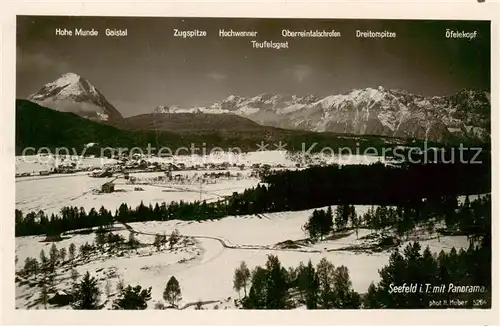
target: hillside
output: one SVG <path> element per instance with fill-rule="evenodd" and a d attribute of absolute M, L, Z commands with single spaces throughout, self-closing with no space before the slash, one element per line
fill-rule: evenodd
<path fill-rule="evenodd" d="M 89 143 L 97 143 L 97 145 L 85 153 L 89 154 L 93 151 L 99 155 L 99 148 L 111 147 L 116 148 L 130 148 L 134 147 L 147 148 L 149 143 L 152 147 L 169 147 L 174 151 L 180 147 L 190 148 L 192 144 L 209 150 L 215 147 L 220 147 L 224 149 L 239 148 L 243 151 L 265 150 L 274 150 L 281 141 L 286 150 L 307 150 L 312 147 L 311 152 L 317 152 L 326 147 L 336 152 L 340 148 L 350 148 L 354 152 L 358 149 L 362 151 L 367 148 L 378 149 L 404 145 L 421 146 L 422 142 L 413 140 L 367 135 L 362 136 L 356 135 L 310 132 L 297 130 L 290 130 L 268 127 L 263 127 L 243 119 L 239 121 L 249 127 L 228 128 L 201 129 L 196 132 L 171 132 L 163 130 L 148 130 L 152 120 L 150 116 L 141 117 L 132 119 L 144 130 L 132 130 L 122 129 L 83 118 L 73 113 L 62 112 L 47 108 L 26 100 L 18 99 L 16 103 L 16 153 L 21 154 L 24 148 L 31 147 L 38 148 L 47 147 L 52 150 L 59 147 L 73 148 L 79 152 Z M 162 126 L 166 127 L 174 123 L 167 118 Z M 261 142 L 267 144 L 266 148 L 259 148 Z M 440 146 L 435 143 L 429 143 L 428 146 Z M 219 127 L 222 122 L 230 122 L 225 120 L 219 120 Z M 188 119 L 189 115 L 183 116 Z M 188 122 L 187 126 L 192 127 Z"/>
<path fill-rule="evenodd" d="M 26 100 L 16 100 L 16 152 L 20 153 L 23 148 L 30 147 L 38 148 L 43 147 L 53 148 L 57 147 L 82 148 L 84 144 L 92 142 L 104 145 L 116 146 L 122 144 L 136 144 L 142 141 L 136 138 L 138 135 L 125 131 L 120 130 L 114 127 L 92 121 L 81 117 L 73 113 L 56 111 Z"/>
<path fill-rule="evenodd" d="M 126 118 L 115 125 L 123 129 L 136 130 L 147 130 L 168 131 L 180 133 L 185 133 L 222 132 L 238 132 L 253 131 L 260 132 L 271 129 L 260 125 L 246 118 L 231 114 L 223 114 L 187 113 L 169 114 L 153 113 L 151 114 L 143 114 Z"/>

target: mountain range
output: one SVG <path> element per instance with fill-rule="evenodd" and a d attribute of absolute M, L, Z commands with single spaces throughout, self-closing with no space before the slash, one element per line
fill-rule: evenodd
<path fill-rule="evenodd" d="M 79 116 L 113 125 L 121 129 L 136 130 L 161 130 L 175 132 L 196 132 L 200 130 L 236 130 L 241 129 L 266 132 L 264 126 L 286 129 L 316 132 L 330 132 L 340 134 L 371 135 L 445 142 L 450 139 L 489 142 L 490 136 L 490 93 L 473 90 L 464 90 L 452 95 L 428 97 L 409 93 L 403 90 L 389 90 L 382 87 L 358 89 L 342 94 L 336 94 L 324 97 L 265 93 L 252 97 L 245 97 L 233 95 L 211 105 L 203 107 L 185 108 L 161 105 L 155 108 L 152 113 L 125 118 L 119 112 L 92 83 L 76 74 L 68 72 L 53 82 L 47 84 L 38 92 L 27 99 L 31 101 L 56 110 L 75 113 Z"/>
<path fill-rule="evenodd" d="M 156 148 L 167 147 L 174 151 L 180 148 L 190 148 L 194 144 L 199 150 L 203 148 L 209 151 L 214 148 L 238 148 L 244 151 L 262 150 L 260 144 L 264 143 L 267 150 L 275 150 L 277 145 L 282 143 L 287 150 L 310 150 L 316 152 L 326 147 L 336 150 L 340 148 L 348 148 L 364 150 L 364 148 L 377 149 L 404 145 L 423 146 L 422 142 L 389 137 L 352 135 L 328 133 L 320 133 L 263 126 L 235 115 L 208 115 L 212 118 L 221 118 L 219 125 L 225 124 L 224 128 L 208 128 L 211 122 L 204 122 L 205 129 L 199 127 L 201 121 L 187 122 L 181 120 L 199 116 L 202 122 L 207 115 L 186 115 L 178 114 L 170 115 L 160 124 L 161 118 L 154 118 L 156 126 L 149 125 L 154 114 L 149 114 L 123 119 L 128 128 L 119 127 L 85 118 L 71 112 L 64 112 L 41 106 L 28 100 L 17 99 L 16 104 L 16 154 L 21 154 L 25 148 L 39 149 L 43 147 L 53 150 L 60 148 L 76 149 L 78 154 L 85 148 L 86 154 L 100 155 L 100 149 L 109 154 L 108 148 L 128 148 L 137 147 L 146 149 L 150 146 Z M 174 121 L 181 116 L 180 126 Z M 85 147 L 90 143 L 96 144 L 90 148 Z M 160 128 L 175 128 L 175 131 Z M 246 125 L 235 124 L 239 121 Z M 428 146 L 440 146 L 436 143 Z M 172 122 L 169 117 L 175 118 Z"/>
<path fill-rule="evenodd" d="M 333 95 L 321 98 L 311 95 L 302 97 L 293 95 L 277 94 L 263 94 L 253 97 L 242 97 L 233 95 L 208 107 L 190 108 L 158 106 L 153 112 L 170 114 L 177 113 L 233 114 L 248 118 L 260 124 L 288 129 L 295 129 L 319 132 L 332 132 L 364 135 L 368 134 L 404 138 L 415 138 L 436 141 L 444 141 L 452 137 L 484 141 L 488 141 L 490 136 L 490 98 L 488 93 L 480 91 L 464 90 L 452 95 L 428 97 L 413 94 L 400 90 L 387 90 L 382 87 L 376 88 L 356 89 L 344 94 Z"/>

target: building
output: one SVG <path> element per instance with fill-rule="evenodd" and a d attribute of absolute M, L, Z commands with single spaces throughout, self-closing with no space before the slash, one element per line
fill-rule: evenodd
<path fill-rule="evenodd" d="M 110 193 L 114 192 L 115 188 L 114 189 L 114 184 L 112 182 L 108 182 L 104 184 L 103 183 L 101 190 L 102 193 Z"/>

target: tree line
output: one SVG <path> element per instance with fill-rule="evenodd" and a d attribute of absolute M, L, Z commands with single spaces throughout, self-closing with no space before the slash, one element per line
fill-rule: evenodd
<path fill-rule="evenodd" d="M 235 271 L 233 281 L 233 287 L 239 293 L 244 290 L 244 297 L 237 301 L 237 305 L 243 309 L 292 309 L 303 305 L 310 309 L 330 309 L 341 308 L 352 309 L 359 308 L 361 304 L 361 296 L 353 290 L 348 269 L 344 266 L 335 267 L 323 257 L 316 267 L 309 261 L 306 266 L 301 262 L 299 266 L 286 269 L 282 265 L 277 256 L 269 255 L 265 266 L 256 266 L 251 272 L 243 261 Z"/>
<path fill-rule="evenodd" d="M 420 223 L 431 220 L 439 221 L 444 220 L 449 229 L 461 230 L 464 234 L 482 234 L 488 232 L 491 228 L 491 195 L 484 195 L 471 203 L 468 195 L 463 205 L 459 205 L 457 197 L 448 195 L 395 206 L 373 206 L 363 217 L 356 214 L 354 204 L 343 204 L 337 205 L 335 212 L 316 210 L 305 228 L 313 238 L 327 234 L 332 228 L 341 229 L 346 227 L 348 223 L 355 228 L 362 226 L 379 229 L 389 226 L 395 226 L 399 234 L 403 234 L 412 229 Z M 97 227 L 110 227 L 116 222 L 130 222 L 180 220 L 198 220 L 219 219 L 232 214 L 236 207 L 240 207 L 241 201 L 233 201 L 234 195 L 228 201 L 210 202 L 171 202 L 168 206 L 165 202 L 158 204 L 145 206 L 142 202 L 135 209 L 124 203 L 113 213 L 102 207 L 97 211 L 93 208 L 87 213 L 84 208 L 70 207 L 63 207 L 58 215 L 52 214 L 49 219 L 41 209 L 38 213 L 32 212 L 25 215 L 19 210 L 15 210 L 15 236 L 38 235 L 58 235 L 67 231 Z M 252 207 L 255 202 L 251 201 L 247 208 Z M 238 209 L 238 213 L 243 214 L 245 210 Z M 266 187 L 258 185 L 257 190 Z"/>
<path fill-rule="evenodd" d="M 110 295 L 109 283 L 106 283 L 105 292 L 106 290 L 106 301 L 102 301 L 101 297 L 103 293 L 98 284 L 98 280 L 90 275 L 87 271 L 81 281 L 75 284 L 74 289 L 71 294 L 71 307 L 76 310 L 96 310 L 104 308 L 105 303 L 109 301 Z M 139 285 L 133 286 L 129 285 L 125 287 L 122 280 L 117 283 L 117 298 L 112 301 L 112 310 L 144 310 L 148 308 L 148 303 L 151 299 L 151 295 L 152 287 L 144 288 Z M 155 309 L 178 308 L 178 302 L 182 299 L 181 288 L 177 279 L 172 275 L 166 284 L 163 294 L 163 299 L 170 305 L 166 306 L 163 302 L 156 302 Z"/>
<path fill-rule="evenodd" d="M 38 235 L 42 234 L 51 235 L 58 235 L 67 231 L 97 227 L 109 227 L 115 222 L 132 222 L 178 220 L 199 220 L 218 219 L 231 215 L 240 215 L 292 210 L 299 208 L 283 203 L 290 198 L 295 198 L 295 193 L 302 193 L 300 189 L 296 188 L 282 194 L 269 195 L 277 189 L 271 185 L 259 185 L 255 188 L 246 190 L 241 194 L 235 193 L 225 200 L 207 203 L 206 201 L 161 203 L 145 205 L 141 202 L 139 206 L 133 208 L 123 202 L 114 213 L 102 207 L 97 211 L 94 207 L 87 212 L 83 207 L 63 207 L 59 214 L 51 214 L 50 218 L 41 210 L 37 212 L 30 212 L 25 215 L 19 210 L 15 210 L 15 236 Z M 487 196 L 480 201 L 469 202 L 468 195 L 466 199 L 466 204 L 458 210 L 458 202 L 457 195 L 448 195 L 422 197 L 417 200 L 397 202 L 391 207 L 383 203 L 368 215 L 361 218 L 352 213 L 353 203 L 337 203 L 337 209 L 343 209 L 342 213 L 335 211 L 335 225 L 345 224 L 349 221 L 369 225 L 375 228 L 382 228 L 388 225 L 396 225 L 400 233 L 411 229 L 417 222 L 434 218 L 445 220 L 448 226 L 470 233 L 483 233 L 490 229 L 491 223 L 491 207 L 491 199 Z M 330 199 L 322 202 L 327 206 L 339 201 L 333 196 L 326 196 Z M 320 205 L 314 199 L 306 205 L 300 204 L 305 209 L 316 207 L 311 205 Z M 325 216 L 316 216 L 323 213 L 317 212 L 313 220 L 321 220 Z"/>
<path fill-rule="evenodd" d="M 432 308 L 432 301 L 446 300 L 449 304 L 445 304 L 439 308 L 453 308 L 453 300 L 461 299 L 465 305 L 458 305 L 454 308 L 491 308 L 491 237 L 485 237 L 479 245 L 470 245 L 467 250 L 453 248 L 448 252 L 442 251 L 438 254 L 432 254 L 428 246 L 423 250 L 418 242 L 408 244 L 401 253 L 398 249 L 391 254 L 389 264 L 379 270 L 380 280 L 377 284 L 371 283 L 366 292 L 361 294 L 353 289 L 348 270 L 345 266 L 335 266 L 324 257 L 315 267 L 310 260 L 307 264 L 301 263 L 296 267 L 284 268 L 276 256 L 269 255 L 265 266 L 256 266 L 251 272 L 244 261 L 234 272 L 233 287 L 239 294 L 241 299 L 236 302 L 241 309 L 291 309 L 304 306 L 308 309 L 397 309 Z M 406 291 L 398 291 L 393 288 L 405 285 L 415 287 Z M 475 306 L 475 302 L 481 302 L 480 306 Z M 241 290 L 245 295 L 241 298 Z M 463 290 L 467 285 L 469 290 Z"/>
<path fill-rule="evenodd" d="M 343 204 L 336 206 L 335 210 L 330 206 L 326 209 L 315 209 L 303 227 L 311 240 L 322 240 L 324 236 L 328 235 L 333 231 L 337 232 L 345 230 L 348 225 L 357 232 L 360 227 L 369 228 L 376 231 L 388 228 L 395 229 L 397 236 L 405 236 L 417 226 L 425 226 L 430 231 L 434 231 L 435 225 L 440 222 L 444 222 L 446 229 L 439 232 L 467 235 L 472 241 L 491 233 L 491 195 L 480 195 L 471 202 L 469 196 L 466 196 L 463 203 L 459 204 L 457 197 L 447 196 L 436 199 L 425 199 L 417 205 L 392 207 L 383 205 L 369 208 L 365 214 L 357 214 L 354 205 Z"/>
<path fill-rule="evenodd" d="M 455 308 L 491 308 L 491 236 L 485 236 L 478 245 L 471 244 L 467 250 L 461 249 L 457 251 L 454 247 L 448 252 L 441 251 L 438 255 L 432 254 L 428 247 L 421 253 L 421 245 L 417 242 L 410 244 L 401 252 L 397 250 L 392 253 L 389 260 L 389 264 L 379 271 L 381 279 L 377 284 L 371 284 L 364 298 L 364 307 L 369 308 L 397 308 L 401 309 L 416 308 L 428 308 L 431 301 L 451 302 L 458 299 L 465 302 L 465 306 L 455 306 Z M 394 285 L 400 286 L 406 283 L 407 286 L 416 285 L 409 293 L 394 291 Z M 445 304 L 433 308 L 449 308 L 450 305 Z M 477 301 L 482 302 L 480 306 L 474 305 Z"/>

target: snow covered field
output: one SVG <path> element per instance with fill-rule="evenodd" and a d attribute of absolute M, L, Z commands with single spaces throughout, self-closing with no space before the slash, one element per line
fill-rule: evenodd
<path fill-rule="evenodd" d="M 145 191 L 135 191 L 136 186 L 127 184 L 123 178 L 116 179 L 114 183 L 117 191 L 113 193 L 97 194 L 102 184 L 114 179 L 111 178 L 88 178 L 88 172 L 79 172 L 72 174 L 56 174 L 45 176 L 31 176 L 16 178 L 16 208 L 25 213 L 42 209 L 48 214 L 58 213 L 63 206 L 73 206 L 84 207 L 87 211 L 93 208 L 99 209 L 102 205 L 107 209 L 113 211 L 119 207 L 124 202 L 133 207 L 138 206 L 142 200 L 146 205 L 160 202 L 205 200 L 210 201 L 258 185 L 258 179 L 250 177 L 251 171 L 250 167 L 255 164 L 267 164 L 276 169 L 296 169 L 297 164 L 304 166 L 310 164 L 329 163 L 352 164 L 367 164 L 380 161 L 381 157 L 365 156 L 332 156 L 320 154 L 311 155 L 306 161 L 304 155 L 287 153 L 286 151 L 262 151 L 237 154 L 222 152 L 206 156 L 194 155 L 178 156 L 167 158 L 150 157 L 145 160 L 153 162 L 184 164 L 189 167 L 202 165 L 206 163 L 213 164 L 227 163 L 234 164 L 245 164 L 245 171 L 234 167 L 230 171 L 233 175 L 237 173 L 241 174 L 241 178 L 230 180 L 219 179 L 214 183 L 203 184 L 200 192 L 200 184 L 193 182 L 189 184 L 171 184 L 139 185 Z M 16 173 L 37 173 L 41 171 L 48 171 L 60 164 L 74 163 L 79 168 L 101 168 L 105 165 L 109 166 L 117 163 L 115 159 L 82 157 L 75 156 L 63 158 L 56 156 L 33 156 L 16 157 Z M 175 171 L 173 175 L 181 175 L 191 179 L 195 174 L 227 172 L 219 170 L 207 170 L 197 171 Z M 135 177 L 144 179 L 157 177 L 164 174 L 160 172 L 152 173 L 132 173 Z"/>
<path fill-rule="evenodd" d="M 91 178 L 85 173 L 65 175 L 53 175 L 45 177 L 32 177 L 20 178 L 16 180 L 16 208 L 25 213 L 42 209 L 47 214 L 58 213 L 63 206 L 71 206 L 84 207 L 87 212 L 92 208 L 98 209 L 102 206 L 114 212 L 122 203 L 126 203 L 132 207 L 137 207 L 142 200 L 146 205 L 164 202 L 178 201 L 182 200 L 186 202 L 200 200 L 200 184 L 193 184 L 181 185 L 177 184 L 137 185 L 126 184 L 123 178 L 115 179 L 115 193 L 97 193 L 103 184 L 113 179 L 111 178 Z M 247 178 L 239 180 L 221 180 L 213 184 L 203 184 L 201 188 L 201 200 L 215 200 L 223 196 L 242 191 L 247 188 L 254 187 L 259 183 L 257 178 Z M 140 187 L 144 191 L 135 191 L 135 187 Z"/>
<path fill-rule="evenodd" d="M 316 264 L 324 256 L 336 266 L 345 265 L 349 270 L 354 290 L 364 293 L 372 281 L 377 282 L 379 278 L 378 270 L 387 264 L 390 253 L 386 251 L 378 253 L 356 252 L 338 249 L 362 243 L 353 232 L 340 239 L 323 241 L 317 244 L 296 249 L 278 249 L 274 244 L 287 240 L 302 240 L 306 237 L 301 228 L 311 214 L 311 210 L 305 211 L 262 214 L 258 216 L 229 217 L 215 221 L 196 222 L 178 221 L 132 223 L 128 226 L 138 233 L 137 238 L 143 243 L 153 243 L 154 234 L 170 233 L 175 229 L 192 241 L 189 245 L 179 247 L 173 250 L 168 249 L 157 252 L 153 246 L 141 248 L 137 254 L 133 251 L 122 257 L 99 257 L 86 264 L 77 266 L 77 270 L 81 274 L 88 270 L 100 279 L 100 284 L 104 291 L 106 279 L 110 279 L 114 293 L 119 278 L 123 279 L 126 284 L 152 287 L 152 298 L 147 307 L 152 310 L 156 301 L 162 301 L 162 293 L 169 278 L 174 275 L 180 282 L 183 298 L 179 305 L 181 307 L 199 301 L 215 301 L 208 308 L 218 307 L 234 307 L 233 300 L 239 296 L 233 289 L 233 273 L 241 261 L 245 261 L 251 269 L 256 266 L 265 264 L 268 254 L 277 255 L 285 267 L 296 266 L 301 262 L 307 263 L 309 259 Z M 38 257 L 41 248 L 48 252 L 52 243 L 41 242 L 44 237 L 21 237 L 16 239 L 17 269 L 21 268 L 26 257 Z M 468 244 L 466 237 L 462 236 L 436 238 L 428 236 L 419 241 L 424 249 L 428 244 L 433 252 L 447 251 L 453 248 L 466 248 Z M 20 286 L 16 282 L 16 307 L 23 309 L 33 303 L 35 289 L 26 285 Z M 58 248 L 67 247 L 72 242 L 78 246 L 84 243 L 93 241 L 95 234 L 75 235 L 56 243 Z M 56 282 L 58 289 L 69 288 L 69 270 L 58 278 L 65 281 Z M 372 232 L 370 230 L 359 229 L 359 239 Z M 118 233 L 128 238 L 128 230 L 123 228 Z M 367 206 L 359 206 L 355 209 L 360 213 L 366 210 Z"/>
<path fill-rule="evenodd" d="M 58 213 L 62 207 L 78 204 L 87 208 L 96 207 L 97 210 L 100 207 L 98 198 L 104 201 L 105 197 L 100 197 L 92 194 L 93 190 L 100 190 L 101 185 L 111 180 L 111 178 L 91 178 L 85 173 L 77 173 L 79 174 L 61 175 L 54 175 L 42 177 L 29 177 L 16 179 L 16 208 L 26 213 L 33 211 L 43 210 L 47 214 Z"/>

